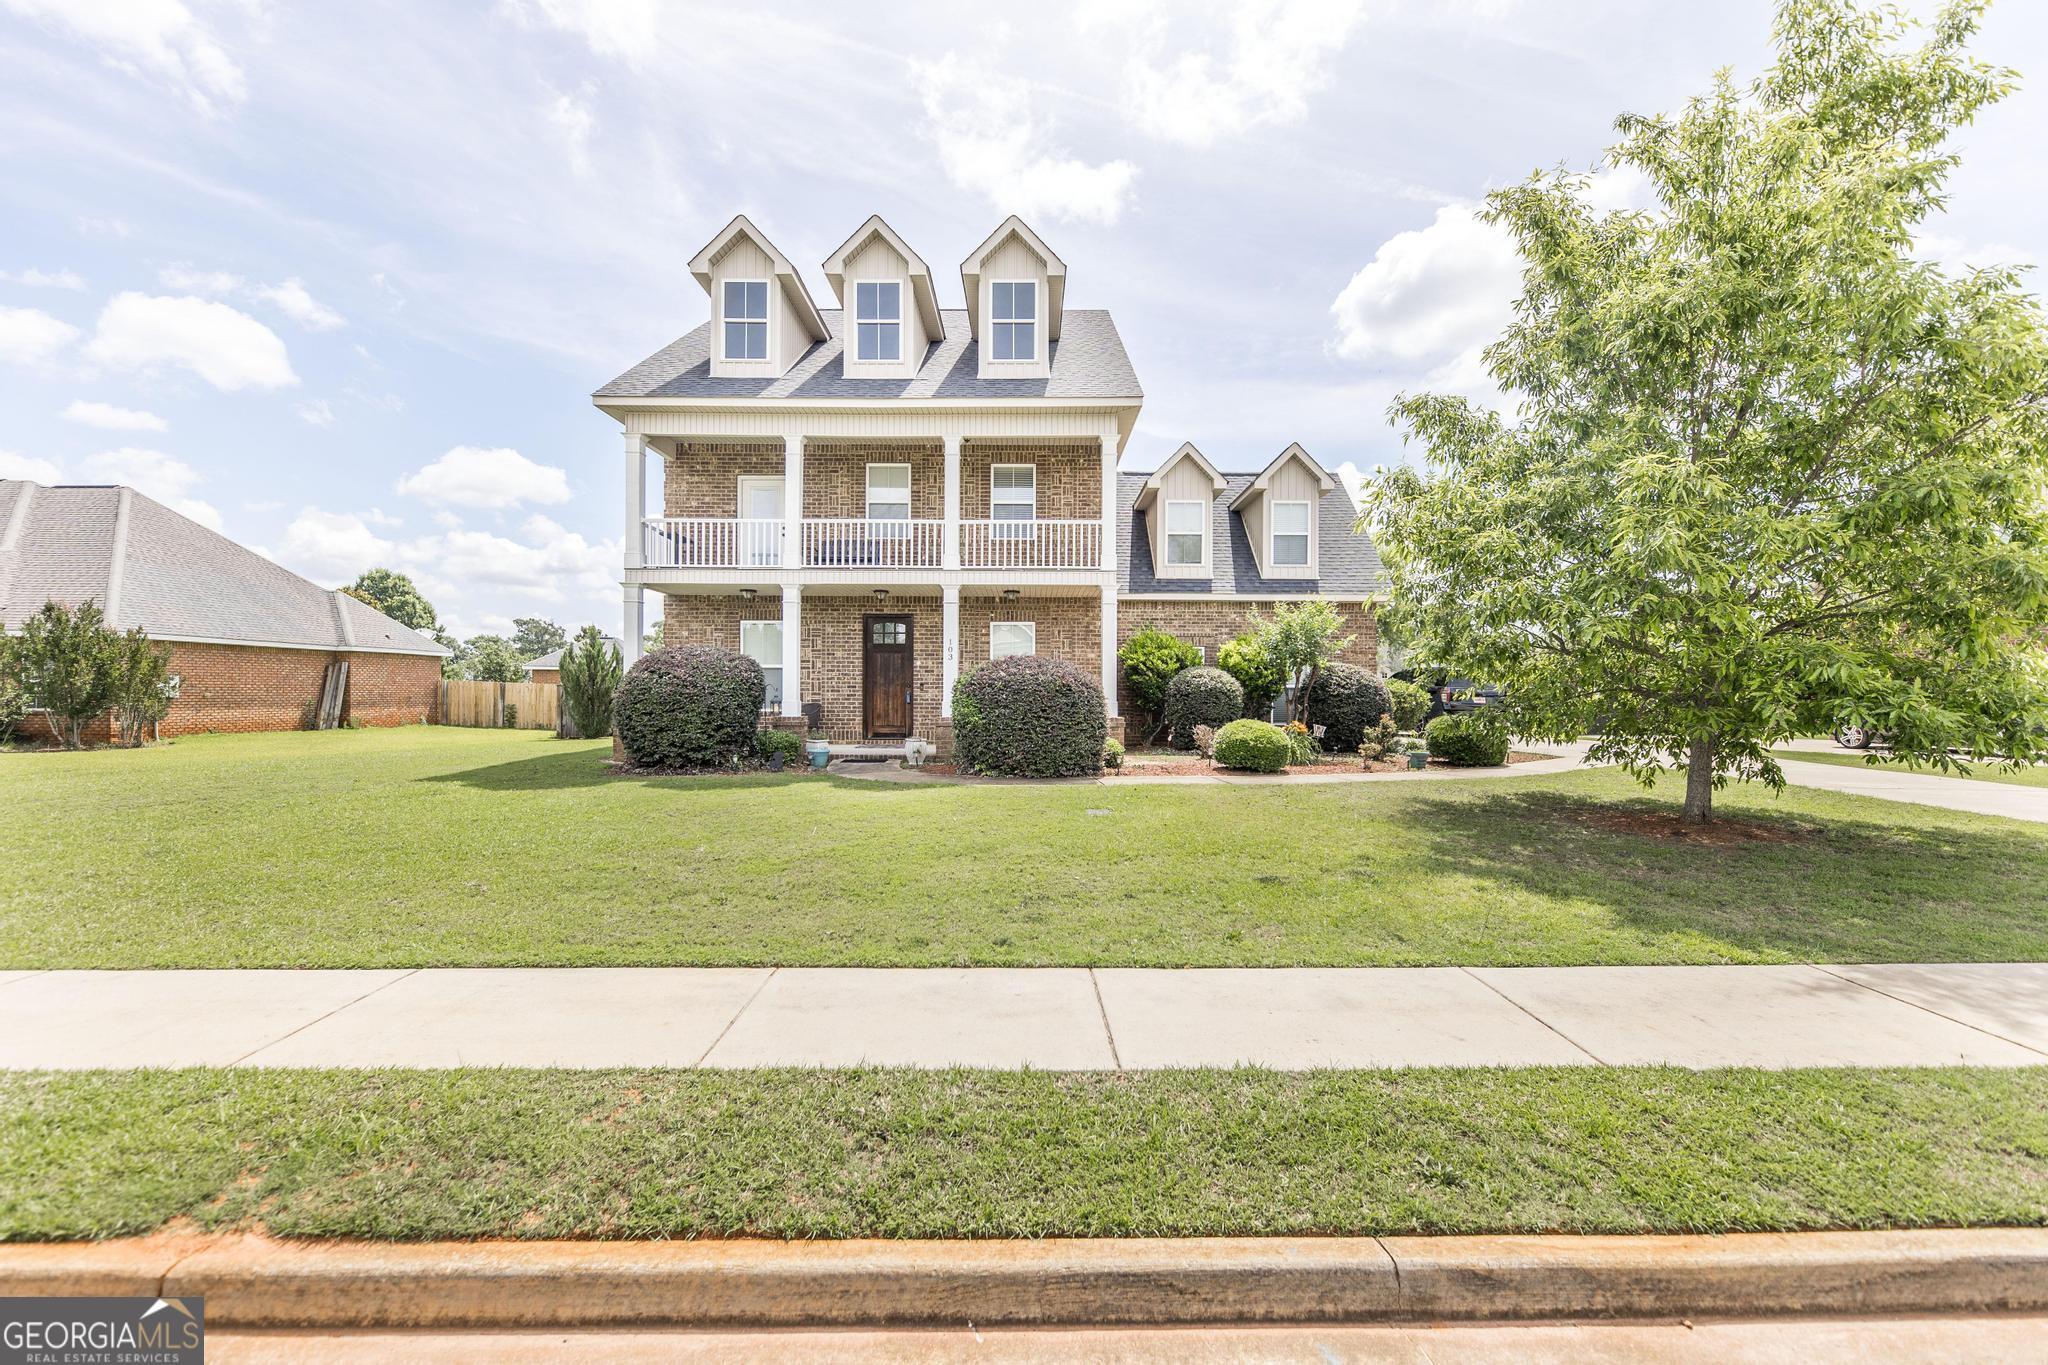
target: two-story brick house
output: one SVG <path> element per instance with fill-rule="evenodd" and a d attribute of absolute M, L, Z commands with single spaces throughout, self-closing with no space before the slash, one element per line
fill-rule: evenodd
<path fill-rule="evenodd" d="M 1143 402 L 1136 374 L 1107 312 L 1065 307 L 1066 264 L 1019 218 L 1006 219 L 959 267 L 966 308 L 944 308 L 927 263 L 879 217 L 872 217 L 823 263 L 838 309 L 819 309 L 798 269 L 743 215 L 696 254 L 689 268 L 710 297 L 712 318 L 597 391 L 593 402 L 625 427 L 624 643 L 629 666 L 644 634 L 643 592 L 659 593 L 666 644 L 706 643 L 747 652 L 768 674 L 770 710 L 794 719 L 815 702 L 833 739 L 923 737 L 949 744 L 953 683 L 984 660 L 1018 652 L 1061 656 L 1099 676 L 1113 716 L 1120 712 L 1117 646 L 1143 625 L 1158 623 L 1215 652 L 1259 602 L 1320 596 L 1339 602 L 1359 623 L 1352 656 L 1371 663 L 1378 564 L 1344 489 L 1296 445 L 1254 474 L 1224 475 L 1188 445 L 1154 473 L 1120 475 L 1116 464 Z M 645 476 L 650 452 L 663 460 L 663 508 L 649 515 Z"/>

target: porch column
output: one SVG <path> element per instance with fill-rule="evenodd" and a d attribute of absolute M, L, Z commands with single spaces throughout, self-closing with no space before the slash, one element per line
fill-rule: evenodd
<path fill-rule="evenodd" d="M 944 491 L 942 567 L 948 571 L 960 568 L 962 530 L 960 522 L 961 495 L 960 476 L 961 437 L 957 434 L 948 434 L 943 439 L 944 465 Z M 957 607 L 957 590 L 953 590 L 955 603 Z"/>
<path fill-rule="evenodd" d="M 785 570 L 802 566 L 803 561 L 802 540 L 804 440 L 802 433 L 790 432 L 784 435 L 784 500 L 781 565 Z M 785 694 L 788 695 L 788 679 L 792 675 L 785 673 Z M 786 633 L 784 649 L 788 649 L 788 637 Z M 791 609 L 786 605 L 785 613 L 786 619 Z M 785 588 L 785 602 L 789 600 Z"/>
<path fill-rule="evenodd" d="M 629 668 L 642 657 L 642 640 L 645 633 L 643 590 L 636 584 L 629 583 L 624 588 L 620 644 L 623 667 Z"/>
<path fill-rule="evenodd" d="M 1113 580 L 1104 584 L 1101 591 L 1101 682 L 1107 715 L 1114 719 L 1119 715 L 1118 692 L 1119 664 L 1117 654 L 1117 588 Z"/>
<path fill-rule="evenodd" d="M 623 563 L 624 571 L 621 636 L 620 640 L 622 665 L 629 668 L 641 657 L 644 628 L 643 591 L 634 574 L 644 565 L 647 440 L 642 434 L 627 432 L 624 437 L 624 490 Z"/>
<path fill-rule="evenodd" d="M 940 704 L 941 719 L 951 719 L 953 692 L 959 676 L 960 654 L 960 588 L 956 585 L 942 586 L 942 688 Z"/>
<path fill-rule="evenodd" d="M 782 695 L 780 713 L 783 717 L 801 717 L 801 587 L 796 584 L 785 584 L 782 589 Z"/>

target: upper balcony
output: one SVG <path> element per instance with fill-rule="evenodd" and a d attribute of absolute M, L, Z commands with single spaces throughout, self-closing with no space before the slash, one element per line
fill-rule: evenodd
<path fill-rule="evenodd" d="M 690 516 L 646 519 L 642 526 L 643 565 L 648 568 L 713 569 L 946 569 L 947 522 L 937 519 L 804 518 L 792 538 L 783 519 Z M 967 570 L 1090 570 L 1102 567 L 1103 521 L 1096 519 L 977 519 L 959 521 L 958 567 Z"/>

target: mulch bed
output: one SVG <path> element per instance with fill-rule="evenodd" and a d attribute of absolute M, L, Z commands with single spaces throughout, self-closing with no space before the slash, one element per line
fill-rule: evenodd
<path fill-rule="evenodd" d="M 1675 812 L 1590 807 L 1572 812 L 1569 818 L 1581 827 L 1668 842 L 1678 842 L 1707 847 L 1725 847 L 1752 844 L 1797 844 L 1810 842 L 1821 833 L 1817 828 L 1793 824 L 1769 823 L 1718 816 L 1708 826 L 1684 825 Z"/>

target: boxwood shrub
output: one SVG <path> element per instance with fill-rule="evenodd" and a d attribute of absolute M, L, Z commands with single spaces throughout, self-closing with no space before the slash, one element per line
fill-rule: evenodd
<path fill-rule="evenodd" d="M 771 760 L 779 752 L 783 757 L 786 765 L 799 766 L 804 762 L 805 737 L 793 731 L 773 728 L 761 728 L 756 734 L 756 749 L 763 762 Z"/>
<path fill-rule="evenodd" d="M 1500 766 L 1506 763 L 1509 750 L 1509 738 L 1505 725 L 1493 717 L 1476 713 L 1448 713 L 1430 721 L 1424 732 L 1429 754 L 1455 766 Z"/>
<path fill-rule="evenodd" d="M 756 757 L 756 735 L 765 694 L 765 680 L 759 665 L 740 653 L 711 647 L 685 646 L 658 650 L 643 657 L 626 672 L 614 699 L 613 718 L 625 755 L 634 766 L 664 768 L 730 767 Z"/>
<path fill-rule="evenodd" d="M 964 769 L 990 775 L 1048 778 L 1097 774 L 1101 769 L 1107 730 L 1105 701 L 1097 683 L 1069 661 L 1043 656 L 1011 656 L 986 663 L 956 683 L 952 702 L 956 760 Z"/>
<path fill-rule="evenodd" d="M 1265 721 L 1244 718 L 1230 722 L 1217 732 L 1214 748 L 1214 760 L 1225 767 L 1246 771 L 1270 773 L 1282 771 L 1288 763 L 1290 747 L 1287 735 L 1277 726 Z"/>
<path fill-rule="evenodd" d="M 1156 719 L 1162 714 L 1166 689 L 1172 678 L 1185 669 L 1201 665 L 1202 654 L 1199 648 L 1155 626 L 1147 626 L 1127 639 L 1118 652 L 1127 690 L 1134 705 Z"/>
<path fill-rule="evenodd" d="M 1200 666 L 1184 670 L 1171 679 L 1165 693 L 1164 720 L 1170 730 L 1170 744 L 1177 749 L 1191 749 L 1195 745 L 1194 730 L 1197 725 L 1220 727 L 1243 716 L 1244 691 L 1237 679 L 1220 667 Z"/>
<path fill-rule="evenodd" d="M 1334 661 L 1322 665 L 1308 693 L 1306 715 L 1309 725 L 1326 727 L 1321 741 L 1326 752 L 1354 754 L 1367 733 L 1392 707 L 1387 688 L 1378 678 L 1355 665 Z"/>

